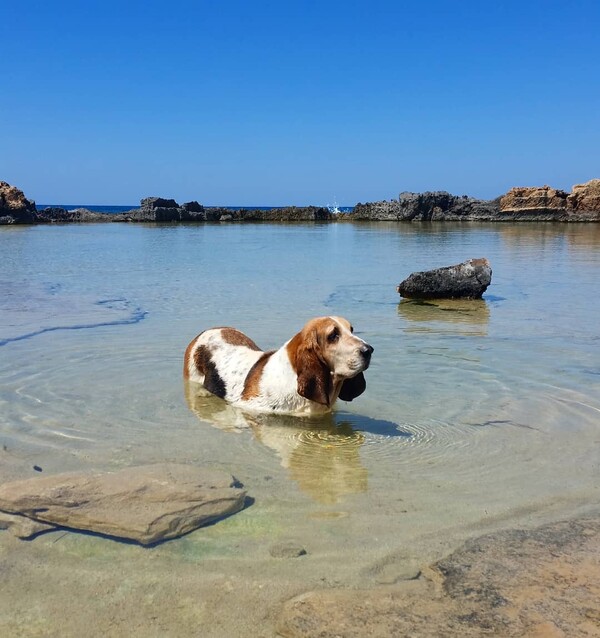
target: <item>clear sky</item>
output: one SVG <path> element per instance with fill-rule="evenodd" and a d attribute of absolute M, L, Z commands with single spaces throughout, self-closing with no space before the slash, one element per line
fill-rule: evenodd
<path fill-rule="evenodd" d="M 566 189 L 600 175 L 600 1 L 511 0 L 335 1 L 319 0 L 105 1 L 0 0 L 0 179 L 18 186 L 39 203 L 90 204 L 136 204 L 142 196 L 160 196 L 225 205 L 338 204 L 345 205 L 395 197 L 402 191 L 444 190 L 491 199 L 515 185 L 550 185 Z"/>

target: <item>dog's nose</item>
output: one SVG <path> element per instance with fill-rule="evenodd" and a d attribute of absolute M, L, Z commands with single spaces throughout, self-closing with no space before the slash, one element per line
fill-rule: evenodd
<path fill-rule="evenodd" d="M 361 352 L 365 358 L 369 358 L 375 349 L 370 345 L 365 343 L 361 348 Z"/>

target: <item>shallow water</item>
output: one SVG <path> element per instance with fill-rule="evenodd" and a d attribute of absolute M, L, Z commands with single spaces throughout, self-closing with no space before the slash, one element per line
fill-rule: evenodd
<path fill-rule="evenodd" d="M 79 534 L 51 533 L 26 544 L 0 532 L 0 557 L 16 569 L 10 592 L 0 584 L 0 627 L 31 634 L 62 621 L 64 605 L 75 608 L 74 591 L 89 599 L 80 618 L 116 635 L 141 626 L 147 635 L 188 635 L 200 621 L 213 623 L 210 635 L 264 635 L 269 633 L 279 600 L 318 586 L 367 586 L 392 580 L 409 565 L 430 561 L 479 531 L 564 517 L 598 504 L 600 489 L 600 340 L 599 336 L 600 226 L 592 224 L 341 224 L 317 225 L 68 225 L 0 228 L 0 471 L 2 480 L 32 476 L 34 464 L 47 473 L 90 468 L 103 470 L 166 460 L 221 467 L 238 477 L 255 501 L 248 509 L 213 526 L 149 550 Z M 198 397 L 182 384 L 182 351 L 193 336 L 213 324 L 239 327 L 265 349 L 278 347 L 311 317 L 325 314 L 344 315 L 375 349 L 365 394 L 322 420 L 246 416 L 213 397 Z M 482 301 L 401 302 L 394 287 L 411 272 L 486 256 L 492 264 L 493 281 Z M 267 549 L 277 541 L 293 539 L 308 550 L 306 558 L 273 560 Z M 113 596 L 125 586 L 118 604 L 90 603 L 101 582 Z M 77 579 L 71 575 L 83 556 L 90 560 Z M 62 635 L 78 634 L 77 620 L 72 619 Z M 184 595 L 177 584 L 184 580 L 195 596 Z"/>

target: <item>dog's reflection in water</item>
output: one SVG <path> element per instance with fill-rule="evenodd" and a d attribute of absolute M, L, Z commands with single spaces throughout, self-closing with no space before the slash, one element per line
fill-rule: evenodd
<path fill-rule="evenodd" d="M 191 382 L 184 382 L 186 400 L 190 409 L 200 420 L 220 429 L 233 433 L 251 430 L 256 439 L 276 452 L 281 460 L 281 465 L 286 468 L 302 490 L 318 502 L 328 504 L 339 502 L 344 495 L 365 492 L 368 486 L 367 469 L 362 465 L 359 450 L 365 441 L 365 435 L 353 427 L 349 419 L 356 421 L 361 430 L 396 436 L 409 436 L 397 430 L 395 424 L 357 416 L 332 413 L 316 417 L 303 417 L 267 414 L 248 414 L 209 393 L 201 386 Z"/>

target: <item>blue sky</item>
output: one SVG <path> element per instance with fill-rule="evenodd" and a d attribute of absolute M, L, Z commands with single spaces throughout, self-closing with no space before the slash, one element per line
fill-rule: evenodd
<path fill-rule="evenodd" d="M 335 197 L 340 205 L 397 197 L 400 191 L 444 190 L 491 199 L 515 185 L 550 185 L 565 188 L 600 175 L 600 2 L 595 1 L 355 1 L 235 0 L 184 2 L 0 1 L 0 178 L 16 185 L 39 203 L 136 204 L 141 197 L 156 195 L 211 204 L 234 205 L 331 204 Z"/>

